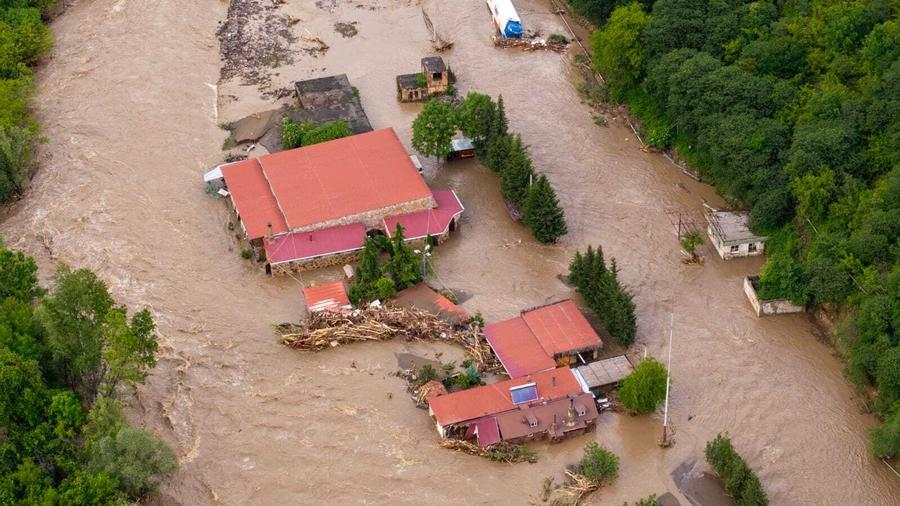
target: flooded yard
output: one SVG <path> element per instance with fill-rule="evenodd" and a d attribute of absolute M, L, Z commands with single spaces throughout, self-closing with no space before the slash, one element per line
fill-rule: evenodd
<path fill-rule="evenodd" d="M 620 480 L 593 496 L 593 503 L 616 504 L 667 491 L 689 505 L 671 475 L 685 461 L 702 461 L 703 444 L 723 430 L 758 473 L 774 504 L 900 504 L 900 481 L 867 452 L 865 431 L 875 420 L 861 413 L 841 365 L 804 315 L 757 319 L 740 289 L 744 275 L 758 272 L 762 259 L 722 261 L 705 246 L 706 265 L 683 265 L 670 215 L 681 213 L 699 222 L 703 202 L 722 203 L 711 188 L 688 178 L 658 155 L 643 153 L 631 130 L 616 121 L 599 128 L 576 91 L 577 77 L 566 54 L 497 49 L 491 45 L 489 16 L 482 0 L 428 3 L 433 21 L 455 46 L 443 55 L 458 77 L 459 90 L 503 95 L 512 130 L 521 132 L 538 169 L 554 183 L 571 231 L 557 246 L 540 245 L 505 213 L 496 178 L 474 160 L 429 166 L 425 174 L 434 188 L 453 187 L 466 207 L 461 230 L 435 252 L 438 282 L 471 295 L 462 305 L 492 321 L 516 315 L 522 309 L 573 295 L 558 279 L 576 250 L 599 244 L 620 263 L 620 278 L 634 291 L 638 312 L 638 350 L 664 357 L 671 312 L 675 315 L 671 417 L 677 444 L 667 451 L 657 447 L 662 417 L 601 414 L 596 433 L 555 445 L 537 444 L 538 464 L 504 465 L 440 449 L 432 422 L 408 398 L 403 381 L 393 376 L 399 352 L 428 357 L 453 351 L 437 345 L 397 342 L 354 345 L 315 354 L 295 352 L 280 345 L 270 324 L 302 317 L 301 284 L 340 276 L 338 268 L 274 280 L 240 256 L 224 204 L 203 194 L 202 173 L 221 161 L 225 132 L 219 125 L 290 101 L 280 91 L 296 80 L 346 73 L 357 88 L 373 128 L 393 126 L 409 149 L 410 124 L 421 105 L 397 103 L 394 76 L 415 71 L 432 48 L 419 3 L 412 0 L 290 0 L 267 15 L 278 16 L 278 55 L 286 47 L 292 54 L 263 69 L 264 79 L 248 79 L 220 58 L 217 35 L 228 13 L 225 1 L 78 0 L 52 26 L 57 45 L 38 73 L 37 112 L 47 138 L 30 192 L 7 212 L 0 231 L 10 247 L 23 249 L 48 267 L 59 261 L 96 270 L 122 302 L 154 311 L 162 337 L 160 364 L 131 407 L 130 417 L 174 445 L 182 470 L 162 491 L 163 504 L 523 504 L 539 495 L 541 480 L 580 458 L 582 446 L 593 437 L 622 457 Z M 543 0 L 516 1 L 524 23 L 547 34 L 565 29 Z M 329 49 L 313 51 L 312 37 L 322 40 Z"/>

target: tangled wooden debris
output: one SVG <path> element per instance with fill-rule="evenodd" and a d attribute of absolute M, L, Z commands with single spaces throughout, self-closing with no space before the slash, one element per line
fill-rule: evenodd
<path fill-rule="evenodd" d="M 566 483 L 559 489 L 563 492 L 569 495 L 573 498 L 572 504 L 575 506 L 579 505 L 589 495 L 600 488 L 601 484 L 590 480 L 581 474 L 568 470 L 566 472 Z"/>
<path fill-rule="evenodd" d="M 537 460 L 537 455 L 523 445 L 514 445 L 506 442 L 502 442 L 483 448 L 473 443 L 467 441 L 455 439 L 446 439 L 441 441 L 440 446 L 444 448 L 490 459 L 496 461 L 508 463 L 528 462 L 534 464 Z"/>
<path fill-rule="evenodd" d="M 495 46 L 505 48 L 519 48 L 528 51 L 547 49 L 559 53 L 565 52 L 568 47 L 568 44 L 553 42 L 547 39 L 537 37 L 507 38 L 496 35 L 492 35 L 492 41 Z"/>
<path fill-rule="evenodd" d="M 283 344 L 296 349 L 317 351 L 354 342 L 381 341 L 398 338 L 410 340 L 441 341 L 461 346 L 481 372 L 500 372 L 502 368 L 478 329 L 471 326 L 456 326 L 429 312 L 413 309 L 384 305 L 376 307 L 369 307 L 345 313 L 325 311 L 311 313 L 306 320 L 298 324 L 286 323 L 275 325 L 276 330 L 281 336 Z"/>

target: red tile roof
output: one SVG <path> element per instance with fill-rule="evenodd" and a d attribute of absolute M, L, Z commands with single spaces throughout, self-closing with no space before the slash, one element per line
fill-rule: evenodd
<path fill-rule="evenodd" d="M 272 239 L 264 239 L 264 246 L 268 262 L 273 265 L 317 257 L 337 253 L 354 251 L 362 248 L 366 237 L 366 231 L 364 225 L 357 223 L 352 224 L 316 230 L 311 232 L 295 233 L 279 236 Z"/>
<path fill-rule="evenodd" d="M 549 400 L 557 399 L 572 394 L 578 394 L 583 391 L 570 368 L 564 367 L 524 377 L 517 378 L 436 397 L 429 401 L 430 410 L 439 425 L 445 426 L 501 413 L 516 408 L 510 394 L 510 388 L 534 382 L 540 399 Z"/>
<path fill-rule="evenodd" d="M 340 281 L 336 282 L 312 286 L 305 288 L 303 292 L 309 311 L 321 311 L 326 310 L 339 312 L 346 308 L 350 308 L 350 302 L 343 282 Z"/>
<path fill-rule="evenodd" d="M 221 166 L 222 173 L 246 233 L 249 239 L 256 239 L 268 235 L 268 224 L 271 223 L 273 227 L 272 233 L 277 235 L 288 231 L 287 226 L 257 159 L 248 159 Z"/>
<path fill-rule="evenodd" d="M 487 325 L 482 329 L 488 342 L 509 375 L 514 378 L 533 373 L 555 368 L 556 364 L 555 360 L 547 354 L 537 341 L 524 319 L 519 317 Z"/>
<path fill-rule="evenodd" d="M 430 197 L 431 192 L 413 165 L 395 132 L 390 127 L 309 146 L 281 152 L 223 166 L 223 175 L 247 230 L 250 240 L 267 235 L 267 222 L 272 221 L 276 234 L 340 218 Z"/>
<path fill-rule="evenodd" d="M 452 220 L 461 214 L 465 210 L 454 190 L 435 190 L 433 194 L 438 206 L 433 209 L 385 217 L 384 222 L 388 235 L 392 236 L 398 223 L 404 228 L 404 238 L 409 239 L 425 238 L 429 235 L 435 236 L 446 234 L 449 230 L 449 226 Z"/>
<path fill-rule="evenodd" d="M 601 347 L 603 343 L 575 304 L 570 299 L 524 312 L 518 317 L 485 326 L 484 332 L 490 345 L 511 377 L 538 372 L 554 366 L 556 355 L 567 354 Z"/>

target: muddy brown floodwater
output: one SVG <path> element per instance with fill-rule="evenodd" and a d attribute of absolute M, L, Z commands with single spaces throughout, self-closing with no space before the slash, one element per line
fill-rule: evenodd
<path fill-rule="evenodd" d="M 223 204 L 203 195 L 200 174 L 220 160 L 224 132 L 216 125 L 274 105 L 256 87 L 232 81 L 216 86 L 220 71 L 216 30 L 226 13 L 226 3 L 218 0 L 77 0 L 52 26 L 57 45 L 40 71 L 35 105 L 49 141 L 42 150 L 42 165 L 26 198 L 8 211 L 0 231 L 10 245 L 35 255 L 46 270 L 60 261 L 97 270 L 121 301 L 154 310 L 163 342 L 159 366 L 132 404 L 130 416 L 177 448 L 182 470 L 163 489 L 160 502 L 188 504 L 524 504 L 539 493 L 540 480 L 579 458 L 581 446 L 593 436 L 622 457 L 621 479 L 591 500 L 612 504 L 667 490 L 688 505 L 670 475 L 683 462 L 695 460 L 701 473 L 703 443 L 725 430 L 759 474 L 774 504 L 900 505 L 900 482 L 867 453 L 865 430 L 875 422 L 860 413 L 839 361 L 815 337 L 815 329 L 804 317 L 755 318 L 741 292 L 741 277 L 760 268 L 760 260 L 721 262 L 707 249 L 705 266 L 683 266 L 667 212 L 687 212 L 699 221 L 701 201 L 719 202 L 712 189 L 686 178 L 658 156 L 641 152 L 631 132 L 614 121 L 609 128 L 597 127 L 576 92 L 566 55 L 499 50 L 491 46 L 487 12 L 481 0 L 440 2 L 436 22 L 456 44 L 445 56 L 459 76 L 459 89 L 504 95 L 512 127 L 530 146 L 536 166 L 552 180 L 567 214 L 570 232 L 558 246 L 539 246 L 504 214 L 495 178 L 475 163 L 458 163 L 427 171 L 434 184 L 454 187 L 467 207 L 464 226 L 435 256 L 440 282 L 473 295 L 464 305 L 491 320 L 512 316 L 520 309 L 572 295 L 557 278 L 576 249 L 599 243 L 619 261 L 622 278 L 637 295 L 640 349 L 663 358 L 671 311 L 675 313 L 672 409 L 677 444 L 667 451 L 656 447 L 662 418 L 602 414 L 596 435 L 551 446 L 537 445 L 541 461 L 533 465 L 506 466 L 439 449 L 428 417 L 405 397 L 402 381 L 392 376 L 398 352 L 425 355 L 455 350 L 396 342 L 353 346 L 318 354 L 301 354 L 280 346 L 269 324 L 301 317 L 300 283 L 337 275 L 331 270 L 295 278 L 270 279 L 239 257 Z M 414 71 L 430 46 L 417 1 L 291 1 L 278 9 L 300 21 L 290 27 L 297 38 L 309 31 L 331 46 L 323 55 L 298 52 L 291 65 L 270 70 L 273 90 L 296 79 L 348 73 L 375 127 L 394 126 L 405 140 L 418 107 L 395 102 L 394 75 Z M 547 33 L 563 29 L 541 0 L 518 0 L 524 22 Z M 333 31 L 336 23 L 354 23 L 358 35 L 346 38 Z"/>

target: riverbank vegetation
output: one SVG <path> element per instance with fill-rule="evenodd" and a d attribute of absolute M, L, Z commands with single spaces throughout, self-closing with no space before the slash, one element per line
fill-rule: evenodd
<path fill-rule="evenodd" d="M 617 264 L 614 257 L 607 265 L 600 245 L 595 249 L 589 245 L 584 255 L 577 251 L 569 266 L 569 281 L 575 285 L 576 289 L 582 296 L 587 304 L 618 344 L 625 347 L 632 345 L 636 336 L 636 323 L 635 306 L 632 295 L 619 281 Z"/>
<path fill-rule="evenodd" d="M 49 32 L 43 21 L 55 4 L 55 0 L 17 0 L 0 2 L 0 202 L 6 202 L 18 196 L 23 191 L 23 184 L 34 168 L 34 148 L 39 138 L 39 127 L 29 108 L 34 82 L 33 67 L 41 56 L 51 48 L 52 42 Z"/>
<path fill-rule="evenodd" d="M 736 451 L 727 435 L 719 434 L 715 438 L 707 443 L 704 452 L 707 461 L 715 472 L 724 482 L 726 491 L 734 500 L 737 506 L 765 506 L 769 503 L 768 498 L 755 472 L 748 466 L 746 462 Z"/>
<path fill-rule="evenodd" d="M 479 158 L 490 170 L 499 176 L 501 193 L 514 215 L 522 219 L 537 240 L 544 243 L 554 243 L 568 232 L 564 212 L 560 206 L 555 191 L 546 176 L 536 172 L 526 146 L 519 135 L 510 133 L 502 96 L 495 103 L 489 96 L 478 93 L 469 93 L 456 109 L 446 101 L 433 100 L 427 103 L 413 123 L 413 146 L 423 154 L 444 159 L 452 150 L 452 137 L 459 131 L 472 140 Z"/>
<path fill-rule="evenodd" d="M 4 427 L 0 447 L 0 504 L 124 504 L 153 492 L 160 482 L 176 470 L 177 464 L 172 450 L 148 432 L 128 426 L 119 398 L 132 392 L 136 385 L 143 382 L 156 362 L 157 339 L 154 320 L 147 309 L 128 315 L 127 307 L 115 303 L 105 283 L 87 269 L 73 270 L 61 266 L 54 277 L 54 288 L 49 293 L 38 285 L 37 267 L 33 259 L 21 253 L 0 248 L 0 426 Z"/>
<path fill-rule="evenodd" d="M 851 379 L 862 387 L 876 386 L 874 410 L 892 426 L 900 423 L 900 286 L 900 60 L 900 24 L 897 5 L 887 0 L 714 1 L 664 0 L 637 3 L 571 0 L 578 10 L 603 26 L 593 34 L 593 64 L 606 78 L 610 99 L 625 102 L 640 120 L 650 146 L 674 150 L 733 203 L 750 208 L 754 231 L 768 236 L 767 261 L 760 274 L 759 295 L 764 298 L 787 298 L 795 303 L 851 315 L 838 334 Z M 898 449 L 879 446 L 881 456 L 896 456 Z M 882 432 L 875 431 L 872 442 L 882 441 Z"/>

